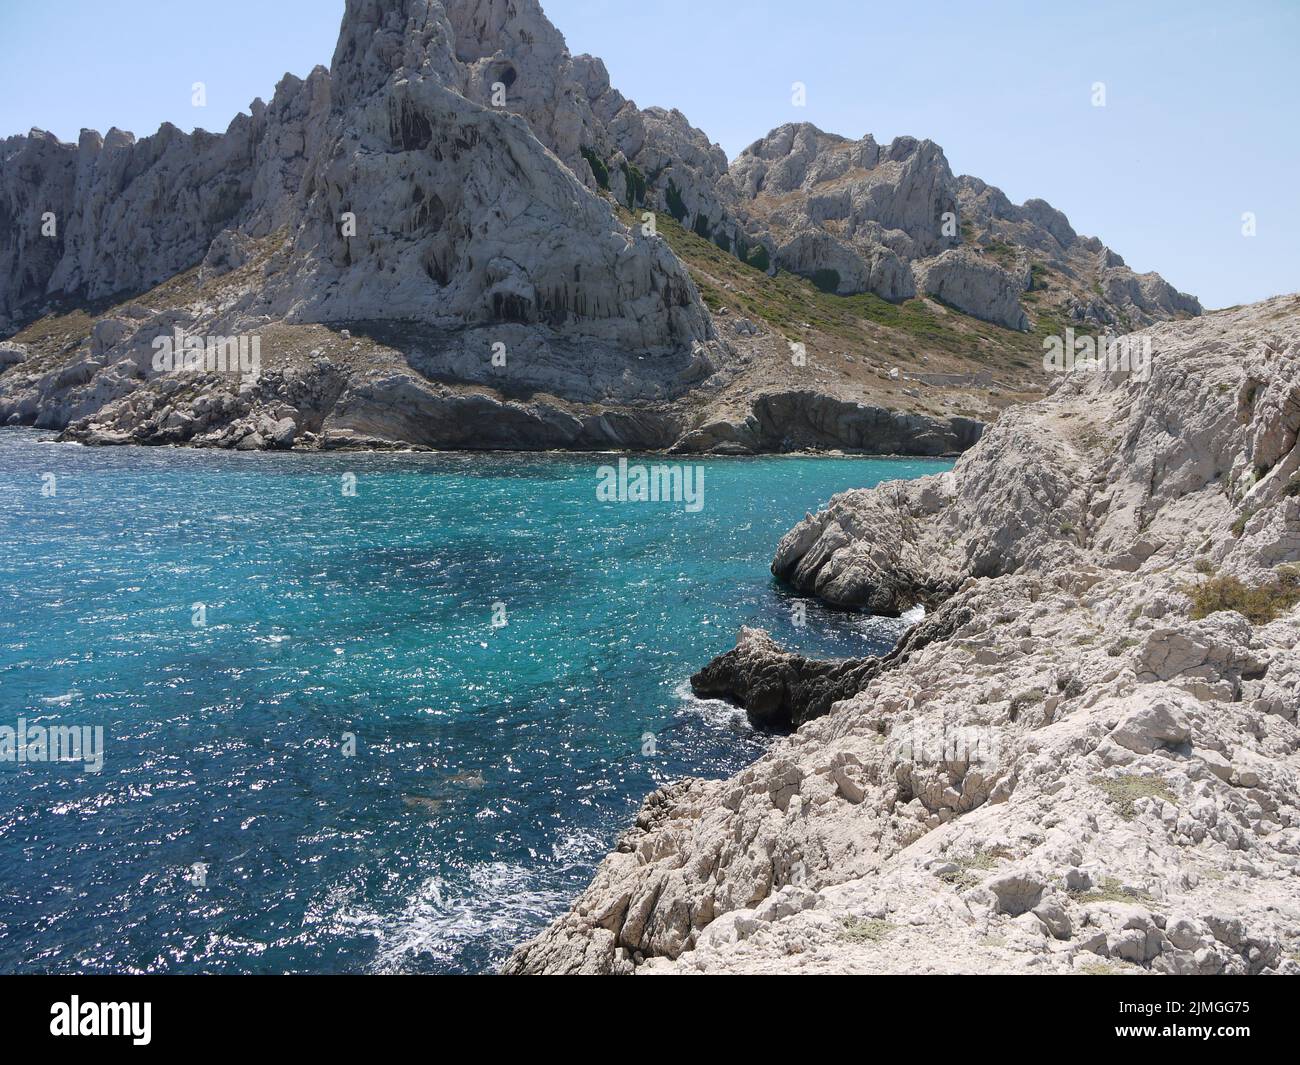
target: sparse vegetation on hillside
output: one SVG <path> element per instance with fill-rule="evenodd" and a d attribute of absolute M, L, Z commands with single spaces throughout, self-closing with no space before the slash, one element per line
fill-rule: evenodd
<path fill-rule="evenodd" d="M 587 161 L 600 188 L 607 191 L 610 186 L 609 173 L 608 168 L 592 148 L 581 147 L 580 151 L 583 157 Z"/>
<path fill-rule="evenodd" d="M 762 244 L 751 250 L 747 263 L 684 227 L 666 214 L 656 216 L 659 233 L 686 264 L 707 305 L 715 313 L 723 308 L 761 322 L 789 336 L 803 332 L 805 326 L 852 347 L 876 341 L 886 346 L 885 355 L 895 344 L 909 354 L 934 353 L 957 357 L 970 364 L 969 370 L 988 369 L 1019 374 L 1038 371 L 1042 360 L 1042 333 L 1017 333 L 917 298 L 895 304 L 871 293 L 841 296 L 822 290 L 811 280 L 783 271 L 768 277 L 769 256 Z M 629 214 L 623 218 L 630 225 L 640 221 Z"/>
<path fill-rule="evenodd" d="M 1300 575 L 1291 567 L 1281 567 L 1275 581 L 1255 587 L 1248 586 L 1237 577 L 1229 575 L 1214 576 L 1183 590 L 1192 600 L 1191 618 L 1199 620 L 1221 611 L 1236 611 L 1255 624 L 1266 624 L 1300 602 Z"/>
<path fill-rule="evenodd" d="M 670 177 L 665 195 L 669 212 L 679 224 L 684 223 L 688 212 L 678 188 Z"/>
<path fill-rule="evenodd" d="M 872 919 L 849 918 L 844 921 L 841 936 L 846 941 L 858 943 L 878 943 L 896 930 L 897 926 L 885 920 Z"/>
<path fill-rule="evenodd" d="M 1117 902 L 1154 902 L 1153 896 L 1144 889 L 1126 887 L 1115 877 L 1104 877 L 1100 884 L 1082 891 L 1071 891 L 1069 895 L 1077 901 L 1084 903 Z"/>
<path fill-rule="evenodd" d="M 647 184 L 645 177 L 639 168 L 632 164 L 622 163 L 621 167 L 627 186 L 627 208 L 633 209 L 644 200 Z"/>
<path fill-rule="evenodd" d="M 1103 791 L 1109 801 L 1116 806 L 1120 816 L 1127 820 L 1132 820 L 1136 815 L 1136 801 L 1142 798 L 1157 798 L 1167 802 L 1174 802 L 1176 797 L 1165 782 L 1157 777 L 1149 777 L 1130 774 L 1124 774 L 1116 777 L 1097 777 L 1092 780 L 1093 784 Z"/>

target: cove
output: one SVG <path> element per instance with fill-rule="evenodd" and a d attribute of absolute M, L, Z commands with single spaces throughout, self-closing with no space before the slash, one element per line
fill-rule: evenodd
<path fill-rule="evenodd" d="M 796 519 L 844 489 L 949 469 L 945 461 L 842 458 L 693 459 L 709 480 L 704 509 L 602 504 L 592 490 L 609 456 L 265 454 L 56 445 L 31 430 L 0 431 L 4 551 L 0 562 L 0 722 L 104 729 L 102 769 L 90 775 L 78 763 L 0 764 L 0 969 L 25 972 L 486 972 L 570 903 L 650 790 L 688 776 L 725 777 L 752 761 L 767 744 L 733 707 L 692 697 L 687 678 L 733 643 L 740 625 L 764 627 L 788 648 L 821 657 L 859 656 L 888 649 L 904 623 L 806 607 L 806 625 L 794 625 L 796 598 L 774 583 L 768 568 L 778 540 Z M 55 474 L 57 494 L 41 495 L 46 473 Z"/>

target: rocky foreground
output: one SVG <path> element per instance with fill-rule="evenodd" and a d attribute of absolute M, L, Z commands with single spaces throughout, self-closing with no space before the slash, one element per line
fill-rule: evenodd
<path fill-rule="evenodd" d="M 999 972 L 1221 974 L 1300 973 L 1300 447 L 1300 297 L 1287 297 L 1189 322 L 1152 327 L 1152 379 L 1086 370 L 1063 375 L 1047 400 L 1008 412 L 948 474 L 846 493 L 796 527 L 780 545 L 773 570 L 798 588 L 833 603 L 893 613 L 938 597 L 939 605 L 888 660 L 826 666 L 783 653 L 757 632 L 697 677 L 697 687 L 741 701 L 758 721 L 802 726 L 729 781 L 686 781 L 654 793 L 571 911 L 510 958 L 507 973 Z"/>

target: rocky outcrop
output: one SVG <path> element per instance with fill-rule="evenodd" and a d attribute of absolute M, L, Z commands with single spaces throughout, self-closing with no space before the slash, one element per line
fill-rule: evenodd
<path fill-rule="evenodd" d="M 1027 278 L 1017 279 L 1005 270 L 964 249 L 954 249 L 918 264 L 915 269 L 916 284 L 919 291 L 939 299 L 963 311 L 1012 329 L 1023 330 L 1029 328 L 1029 319 L 1019 301 L 1020 294 L 1028 288 Z"/>
<path fill-rule="evenodd" d="M 38 320 L 36 357 L 0 366 L 0 422 L 65 428 L 72 439 L 237 446 L 268 440 L 248 419 L 293 419 L 295 447 L 321 440 L 474 447 L 462 423 L 474 410 L 499 415 L 491 447 L 648 446 L 741 453 L 803 446 L 944 455 L 971 443 L 973 418 L 945 417 L 912 390 L 911 414 L 854 399 L 856 388 L 745 386 L 745 356 L 719 335 L 685 265 L 636 217 L 655 209 L 759 270 L 792 270 L 841 295 L 871 292 L 895 302 L 928 295 L 967 314 L 1019 330 L 1028 323 L 1020 298 L 1081 321 L 1137 324 L 1200 310 L 1155 275 L 1135 275 L 1098 242 L 1077 237 L 1061 215 L 1038 200 L 1013 208 L 997 190 L 952 174 L 937 144 L 904 136 L 887 145 L 836 138 L 807 125 L 781 126 L 732 161 L 680 112 L 639 107 L 615 90 L 600 59 L 572 55 L 535 0 L 348 0 L 333 62 L 303 79 L 289 75 L 220 134 L 164 127 L 151 137 L 85 131 L 74 146 L 38 130 L 0 142 L 0 337 Z M 176 326 L 196 336 L 262 336 L 274 327 L 321 325 L 382 341 L 394 358 L 334 360 L 346 376 L 303 406 L 284 402 L 275 383 L 209 380 L 194 388 L 163 378 L 141 352 Z M 281 330 L 266 359 L 280 372 L 311 375 L 320 338 Z M 66 310 L 91 313 L 98 336 L 52 340 Z M 377 413 L 383 396 L 408 396 L 415 406 L 386 420 Z M 744 414 L 713 401 L 726 388 L 755 398 Z M 982 410 L 968 400 L 946 404 L 952 412 Z"/>
<path fill-rule="evenodd" d="M 699 697 L 725 700 L 745 709 L 751 725 L 760 731 L 791 732 L 828 713 L 835 704 L 858 693 L 883 672 L 905 664 L 914 654 L 934 641 L 946 639 L 972 619 L 968 609 L 960 606 L 935 613 L 910 628 L 895 648 L 882 657 L 823 662 L 781 650 L 766 632 L 742 626 L 734 649 L 718 657 L 691 678 L 692 691 Z"/>
<path fill-rule="evenodd" d="M 1024 290 L 1036 287 L 1038 297 L 1051 296 L 1046 305 L 1056 307 L 1073 321 L 1127 330 L 1164 320 L 1194 317 L 1202 313 L 1198 299 L 1178 291 L 1156 273 L 1137 274 L 1127 267 L 1122 258 L 1096 238 L 1077 235 L 1064 214 L 1041 199 L 1031 199 L 1019 206 L 1012 204 L 1002 191 L 964 174 L 955 181 L 961 216 L 975 238 L 975 247 L 986 256 L 995 256 Z M 1034 266 L 1051 278 L 1050 283 L 1034 282 Z"/>
<path fill-rule="evenodd" d="M 1078 237 L 1063 214 L 1040 199 L 1015 207 L 1001 191 L 971 177 L 954 177 L 940 147 L 930 141 L 903 136 L 882 147 L 870 135 L 857 142 L 826 133 L 807 123 L 782 126 L 746 149 L 726 172 L 722 225 L 715 216 L 704 216 L 703 232 L 746 258 L 758 244 L 769 250 L 771 263 L 815 280 L 824 289 L 844 295 L 869 292 L 893 301 L 920 295 L 933 296 L 970 315 L 1016 330 L 1028 329 L 1030 320 L 1020 300 L 1034 288 L 1037 312 L 1056 309 L 1074 320 L 1128 328 L 1201 313 L 1199 303 L 1154 275 L 1136 275 L 1096 239 Z"/>
<path fill-rule="evenodd" d="M 823 287 L 844 294 L 870 291 L 889 299 L 904 299 L 917 293 L 908 263 L 955 245 L 956 240 L 943 234 L 940 218 L 957 207 L 951 173 L 940 149 L 933 142 L 904 137 L 882 148 L 869 136 L 857 142 L 826 134 L 809 124 L 782 126 L 744 151 L 727 174 L 736 207 L 748 230 L 775 247 L 775 264 L 816 279 Z"/>
<path fill-rule="evenodd" d="M 777 451 L 844 449 L 879 454 L 940 456 L 960 454 L 979 440 L 984 424 L 964 417 L 941 418 L 903 412 L 845 400 L 810 390 L 766 393 L 755 397 L 744 421 L 711 421 L 682 435 L 673 448 L 686 452 L 747 454 Z"/>
<path fill-rule="evenodd" d="M 5 342 L 0 344 L 0 372 L 23 363 L 27 360 L 28 351 L 26 345 Z"/>
<path fill-rule="evenodd" d="M 976 972 L 1234 974 L 1300 973 L 1300 725 L 1296 661 L 1300 635 L 1300 296 L 1152 329 L 1151 379 L 1093 370 L 1064 374 L 1050 398 L 1008 414 L 946 475 L 844 494 L 785 538 L 773 568 L 838 605 L 906 604 L 937 587 L 948 591 L 891 666 L 807 663 L 752 632 L 706 671 L 710 690 L 791 716 L 833 703 L 731 780 L 683 782 L 655 792 L 573 909 L 510 958 L 506 972 Z"/>
<path fill-rule="evenodd" d="M 685 269 L 661 242 L 635 239 L 603 198 L 593 193 L 548 148 L 565 149 L 564 128 L 580 119 L 534 85 L 518 95 L 550 110 L 522 115 L 477 99 L 485 77 L 513 78 L 476 55 L 500 35 L 514 33 L 540 83 L 557 84 L 572 65 L 560 37 L 534 4 L 438 3 L 433 0 L 349 0 L 334 64 L 303 81 L 286 77 L 269 107 L 258 102 L 224 134 L 184 134 L 170 126 L 140 142 L 116 129 L 103 139 L 87 131 L 75 147 L 39 133 L 5 142 L 0 166 L 0 313 L 13 318 L 54 297 L 93 299 L 124 291 L 143 291 L 201 262 L 229 262 L 228 250 L 250 237 L 286 232 L 285 245 L 240 306 L 245 321 L 259 315 L 286 322 L 399 321 L 483 331 L 479 347 L 502 322 L 529 325 L 534 344 L 581 344 L 584 357 L 597 360 L 628 349 L 655 356 L 687 352 L 713 330 Z"/>
<path fill-rule="evenodd" d="M 75 147 L 40 133 L 5 141 L 0 159 L 0 315 L 15 319 L 55 304 L 154 289 L 137 311 L 97 325 L 84 347 L 7 375 L 0 385 L 0 422 L 63 428 L 78 441 L 253 446 L 275 439 L 252 429 L 263 418 L 292 420 L 302 441 L 484 447 L 669 446 L 677 439 L 677 417 L 646 409 L 684 394 L 715 370 L 720 357 L 710 320 L 684 267 L 666 246 L 622 225 L 607 198 L 575 176 L 598 121 L 577 91 L 595 75 L 572 57 L 535 3 L 439 3 L 434 0 L 349 0 L 332 67 L 282 81 L 270 106 L 258 102 L 222 135 L 164 129 L 141 141 L 114 129 L 104 140 L 89 131 Z M 155 344 L 179 328 L 191 336 L 258 338 L 274 371 L 268 377 L 160 372 L 151 358 Z M 326 387 L 284 388 L 281 378 L 316 380 L 321 346 L 282 327 L 342 323 L 393 344 L 394 366 L 349 358 Z M 439 387 L 441 382 L 492 388 L 493 396 Z M 466 427 L 483 414 L 497 428 L 476 433 Z M 511 397 L 539 393 L 548 398 L 520 403 Z"/>
<path fill-rule="evenodd" d="M 735 649 L 719 657 L 690 679 L 695 695 L 704 698 L 723 698 L 736 703 L 746 710 L 750 721 L 756 728 L 773 731 L 790 731 L 827 712 L 832 704 L 859 691 L 882 667 L 879 659 L 848 660 L 840 662 L 819 662 L 782 651 L 765 632 L 742 627 Z"/>
<path fill-rule="evenodd" d="M 811 593 L 833 606 L 866 610 L 874 614 L 896 617 L 915 606 L 930 604 L 945 597 L 959 582 L 961 571 L 957 566 L 946 566 L 934 557 L 932 544 L 918 535 L 929 520 L 952 504 L 956 492 L 954 475 L 946 474 L 907 482 L 893 482 L 874 495 L 855 493 L 835 497 L 826 510 L 809 516 L 782 540 L 772 567 L 774 574 L 799 591 Z"/>

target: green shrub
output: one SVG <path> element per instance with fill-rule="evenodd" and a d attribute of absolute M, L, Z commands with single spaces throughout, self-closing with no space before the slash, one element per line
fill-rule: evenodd
<path fill-rule="evenodd" d="M 642 172 L 634 165 L 625 162 L 620 165 L 625 178 L 627 189 L 627 205 L 630 210 L 643 202 L 647 188 L 647 182 Z"/>
<path fill-rule="evenodd" d="M 814 285 L 821 291 L 828 294 L 837 294 L 841 281 L 840 274 L 835 269 L 824 268 L 818 270 L 813 274 L 811 279 Z"/>
<path fill-rule="evenodd" d="M 962 890 L 975 886 L 983 879 L 979 874 L 993 870 L 996 866 L 997 859 L 1010 857 L 1001 847 L 996 847 L 989 851 L 981 851 L 967 857 L 953 859 L 957 869 L 940 875 L 939 879 Z"/>
<path fill-rule="evenodd" d="M 589 165 L 601 189 L 608 190 L 610 186 L 609 179 L 609 171 L 606 165 L 595 152 L 594 150 L 588 147 L 580 147 L 580 152 Z"/>
<path fill-rule="evenodd" d="M 1138 888 L 1127 888 L 1115 877 L 1104 877 L 1100 885 L 1084 891 L 1070 891 L 1071 897 L 1080 902 L 1154 902 L 1154 898 L 1148 891 Z"/>
<path fill-rule="evenodd" d="M 1177 798 L 1164 781 L 1157 777 L 1147 777 L 1130 774 L 1124 774 L 1117 777 L 1094 777 L 1091 782 L 1105 793 L 1108 800 L 1117 806 L 1120 816 L 1127 820 L 1132 820 L 1136 815 L 1135 803 L 1140 797 L 1157 798 L 1173 803 Z"/>
<path fill-rule="evenodd" d="M 876 943 L 882 940 L 898 927 L 894 924 L 880 919 L 864 919 L 851 917 L 844 920 L 843 925 L 842 938 L 851 942 L 868 943 Z"/>
<path fill-rule="evenodd" d="M 668 211 L 679 224 L 684 224 L 688 212 L 683 200 L 681 192 L 670 177 L 665 194 Z"/>
<path fill-rule="evenodd" d="M 1199 620 L 1221 611 L 1237 611 L 1255 624 L 1267 624 L 1300 601 L 1300 578 L 1279 573 L 1278 579 L 1268 584 L 1255 587 L 1248 586 L 1235 576 L 1225 575 L 1210 578 L 1194 586 L 1182 590 L 1192 600 L 1191 619 Z"/>
<path fill-rule="evenodd" d="M 768 250 L 765 245 L 759 244 L 748 253 L 745 259 L 748 265 L 766 273 L 770 268 L 770 256 Z"/>

